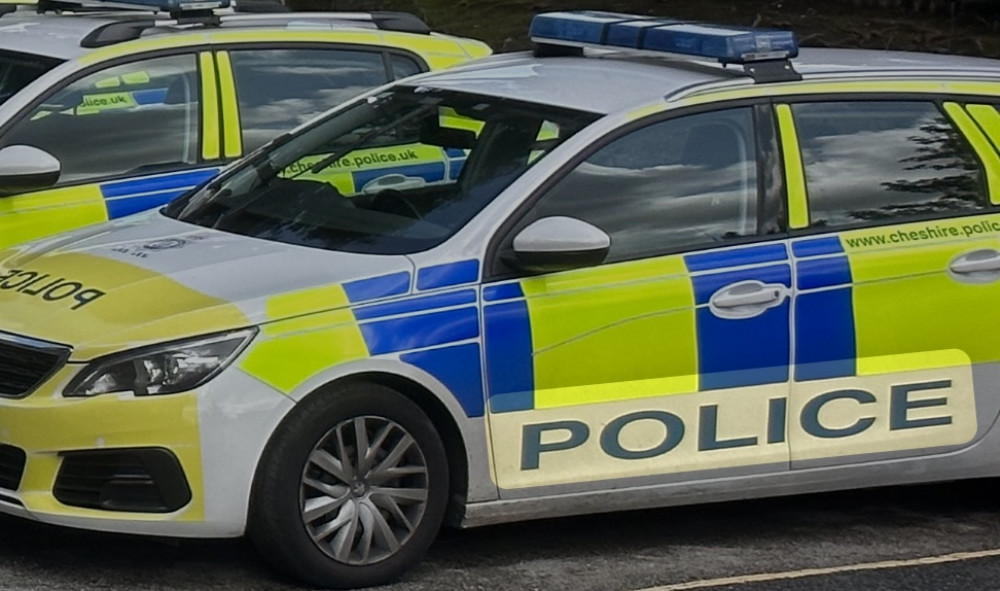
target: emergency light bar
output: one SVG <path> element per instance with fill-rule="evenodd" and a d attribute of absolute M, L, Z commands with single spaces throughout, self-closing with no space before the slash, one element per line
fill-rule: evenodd
<path fill-rule="evenodd" d="M 38 12 L 59 11 L 76 11 L 87 12 L 113 10 L 136 10 L 168 13 L 174 18 L 195 17 L 204 17 L 213 15 L 213 10 L 218 9 L 229 8 L 231 0 L 33 0 L 36 5 Z M 27 0 L 12 0 L 16 2 L 24 2 Z"/>
<path fill-rule="evenodd" d="M 103 0 L 91 0 L 91 4 L 107 4 L 111 6 L 122 6 L 126 5 L 134 7 L 171 13 L 182 13 L 194 11 L 203 11 L 230 7 L 230 0 L 113 0 L 109 1 Z"/>
<path fill-rule="evenodd" d="M 680 54 L 716 59 L 722 63 L 749 64 L 755 62 L 790 59 L 798 55 L 798 47 L 794 33 L 789 31 L 709 24 L 654 17 L 598 11 L 567 11 L 538 14 L 533 18 L 530 29 L 531 40 L 538 44 L 578 47 L 591 46 L 613 47 Z"/>

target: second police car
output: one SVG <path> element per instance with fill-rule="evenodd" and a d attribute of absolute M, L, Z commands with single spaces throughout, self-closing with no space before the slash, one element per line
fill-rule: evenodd
<path fill-rule="evenodd" d="M 348 587 L 386 582 L 414 565 L 444 521 L 461 527 L 580 513 L 1000 474 L 998 302 L 1000 295 L 1000 63 L 983 59 L 847 50 L 798 50 L 792 34 L 599 13 L 549 13 L 534 18 L 537 55 L 508 55 L 380 88 L 255 153 L 199 190 L 159 210 L 2 252 L 0 262 L 0 511 L 57 524 L 160 536 L 250 536 L 268 559 L 311 584 Z M 450 161 L 386 171 L 377 160 L 406 161 L 415 149 L 443 150 Z M 352 174 L 349 186 L 326 177 L 337 169 Z"/>
<path fill-rule="evenodd" d="M 228 1 L 133 0 L 111 4 L 95 0 L 0 0 L 0 248 L 162 205 L 218 173 L 221 167 L 337 104 L 391 80 L 430 70 L 438 70 L 491 53 L 482 42 L 434 33 L 419 19 L 404 13 L 245 13 L 245 9 L 281 9 L 280 3 L 243 2 L 233 12 Z M 419 162 L 442 162 L 447 156 L 423 150 Z"/>

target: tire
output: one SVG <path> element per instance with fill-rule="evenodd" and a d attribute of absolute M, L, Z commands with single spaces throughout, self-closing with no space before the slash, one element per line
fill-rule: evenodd
<path fill-rule="evenodd" d="M 251 498 L 248 533 L 260 553 L 276 567 L 311 585 L 336 588 L 354 588 L 391 582 L 419 562 L 439 531 L 445 512 L 449 490 L 448 463 L 441 439 L 430 420 L 416 404 L 392 389 L 374 384 L 349 384 L 313 394 L 298 404 L 274 432 L 258 467 Z M 362 447 L 370 450 L 363 462 L 356 451 Z"/>

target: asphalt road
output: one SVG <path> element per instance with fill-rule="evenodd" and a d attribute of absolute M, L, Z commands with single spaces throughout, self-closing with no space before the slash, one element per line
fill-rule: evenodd
<path fill-rule="evenodd" d="M 989 480 L 931 486 L 894 488 L 532 522 L 471 530 L 443 532 L 422 565 L 401 582 L 380 589 L 392 591 L 517 591 L 677 591 L 687 588 L 745 591 L 825 590 L 920 591 L 978 591 L 1000 588 L 1000 481 Z M 201 589 L 282 590 L 299 588 L 271 571 L 246 543 L 239 541 L 190 541 L 176 542 L 73 531 L 0 516 L 0 590 L 58 589 L 145 590 Z M 946 558 L 941 564 L 881 563 L 970 552 L 979 554 Z M 830 569 L 810 576 L 802 569 Z"/>

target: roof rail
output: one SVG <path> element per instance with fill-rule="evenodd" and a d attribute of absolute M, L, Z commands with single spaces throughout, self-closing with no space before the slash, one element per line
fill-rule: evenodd
<path fill-rule="evenodd" d="M 431 28 L 418 17 L 410 13 L 387 11 L 353 12 L 292 12 L 272 14 L 251 14 L 240 11 L 239 7 L 241 3 L 237 0 L 236 6 L 236 14 L 222 15 L 223 23 L 245 23 L 289 21 L 327 22 L 332 24 L 347 25 L 352 23 L 367 24 L 381 30 L 419 34 L 431 34 Z"/>
<path fill-rule="evenodd" d="M 144 31 L 158 25 L 154 19 L 136 19 L 134 20 L 124 20 L 106 24 L 94 29 L 80 41 L 80 46 L 89 49 L 103 47 L 127 41 L 139 39 Z"/>
<path fill-rule="evenodd" d="M 252 14 L 263 13 L 283 13 L 290 12 L 289 8 L 279 0 L 237 0 L 233 6 L 235 12 L 240 13 Z"/>

